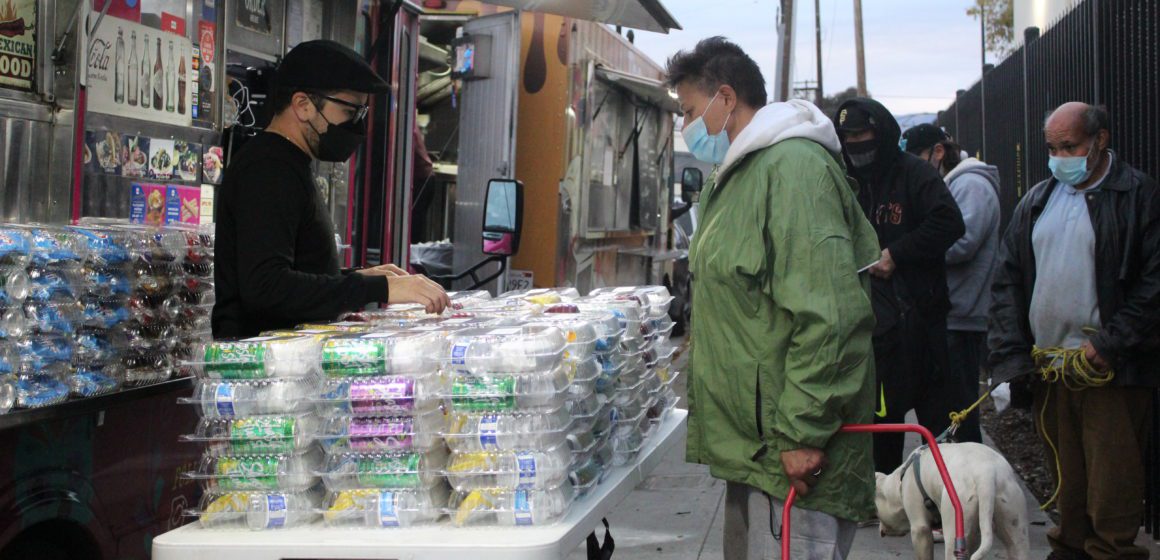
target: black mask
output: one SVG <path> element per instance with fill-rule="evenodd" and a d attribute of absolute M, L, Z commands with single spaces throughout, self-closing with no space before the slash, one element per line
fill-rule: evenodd
<path fill-rule="evenodd" d="M 309 120 L 308 123 L 318 136 L 318 140 L 315 157 L 321 161 L 332 162 L 343 162 L 349 160 L 355 151 L 365 140 L 365 126 L 362 122 L 358 123 L 347 122 L 340 124 L 332 124 L 319 110 L 319 115 L 329 124 L 325 133 L 320 133 Z"/>
<path fill-rule="evenodd" d="M 857 142 L 846 142 L 845 147 L 847 155 L 855 168 L 863 169 L 872 165 L 875 161 L 878 148 L 878 144 L 876 140 L 866 140 Z"/>

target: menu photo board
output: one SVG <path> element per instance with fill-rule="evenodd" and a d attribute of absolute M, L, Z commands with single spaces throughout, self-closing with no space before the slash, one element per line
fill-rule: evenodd
<path fill-rule="evenodd" d="M 37 20 L 37 0 L 0 0 L 0 86 L 29 91 L 32 91 L 35 78 L 37 45 L 35 31 Z"/>
<path fill-rule="evenodd" d="M 192 42 L 184 37 L 125 20 L 105 19 L 84 43 L 90 45 L 86 65 L 86 80 L 89 110 L 100 113 L 183 126 L 192 125 L 192 98 L 196 89 L 193 85 Z"/>

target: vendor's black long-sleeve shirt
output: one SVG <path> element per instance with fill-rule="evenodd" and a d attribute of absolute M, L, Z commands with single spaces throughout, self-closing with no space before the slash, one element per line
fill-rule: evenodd
<path fill-rule="evenodd" d="M 255 336 L 265 330 L 291 328 L 302 322 L 332 320 L 343 312 L 356 310 L 370 303 L 388 301 L 388 285 L 385 277 L 341 273 L 334 238 L 334 231 L 327 207 L 315 186 L 310 168 L 311 157 L 286 139 L 276 134 L 263 133 L 246 144 L 229 165 L 217 198 L 215 279 L 216 301 L 212 315 L 213 335 L 217 339 Z"/>

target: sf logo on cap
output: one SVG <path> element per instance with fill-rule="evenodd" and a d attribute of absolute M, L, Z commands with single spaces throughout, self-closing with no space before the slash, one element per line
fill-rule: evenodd
<path fill-rule="evenodd" d="M 848 110 L 844 109 L 840 112 L 839 119 L 839 125 L 843 125 L 845 122 L 847 118 L 847 111 Z"/>

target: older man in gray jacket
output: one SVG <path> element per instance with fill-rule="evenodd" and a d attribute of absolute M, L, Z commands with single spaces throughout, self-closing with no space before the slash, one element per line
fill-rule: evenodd
<path fill-rule="evenodd" d="M 991 301 L 990 288 L 995 269 L 1000 233 L 999 173 L 997 168 L 961 153 L 961 148 L 940 129 L 930 124 L 924 124 L 910 129 L 903 135 L 904 149 L 928 162 L 939 171 L 961 211 L 966 228 L 965 234 L 946 253 L 948 289 L 951 305 L 947 320 L 950 372 L 948 389 L 954 396 L 950 401 L 959 403 L 962 410 L 978 399 L 980 370 L 986 350 L 987 317 Z M 956 434 L 957 441 L 981 442 L 981 433 L 977 414 L 969 415 Z"/>

